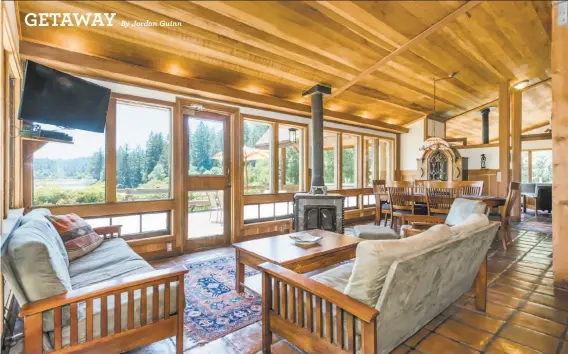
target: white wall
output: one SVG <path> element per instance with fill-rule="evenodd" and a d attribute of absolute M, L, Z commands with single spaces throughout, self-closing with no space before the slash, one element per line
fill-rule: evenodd
<path fill-rule="evenodd" d="M 468 157 L 468 170 L 476 170 L 481 169 L 481 154 L 485 154 L 486 158 L 486 169 L 499 169 L 499 147 L 485 147 L 487 148 L 482 148 L 460 149 L 458 150 L 462 157 Z"/>
<path fill-rule="evenodd" d="M 522 144 L 522 148 L 523 150 L 534 149 L 552 149 L 552 140 L 540 140 L 536 141 L 523 141 Z"/>
<path fill-rule="evenodd" d="M 417 166 L 416 160 L 419 154 L 419 150 L 422 146 L 424 141 L 424 120 L 420 118 L 420 120 L 408 126 L 409 129 L 409 133 L 405 134 L 401 134 L 401 170 L 416 170 Z"/>

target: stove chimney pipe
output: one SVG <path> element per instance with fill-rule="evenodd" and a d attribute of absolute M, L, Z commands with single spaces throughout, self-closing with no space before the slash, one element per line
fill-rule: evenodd
<path fill-rule="evenodd" d="M 311 96 L 312 110 L 312 137 L 311 141 L 312 149 L 312 177 L 310 194 L 325 194 L 326 192 L 323 170 L 324 161 L 323 160 L 324 145 L 323 128 L 323 114 L 324 110 L 323 105 L 323 96 L 331 94 L 331 87 L 318 84 L 313 87 L 302 94 L 302 96 Z"/>

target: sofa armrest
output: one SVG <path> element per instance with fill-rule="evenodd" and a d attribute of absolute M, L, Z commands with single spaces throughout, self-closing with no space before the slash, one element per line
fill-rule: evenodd
<path fill-rule="evenodd" d="M 367 323 L 373 321 L 379 313 L 379 311 L 324 284 L 320 283 L 305 276 L 297 273 L 293 271 L 269 262 L 265 262 L 258 266 L 260 270 L 268 274 L 272 277 L 279 280 L 317 296 L 329 302 L 337 305 L 354 316 Z"/>
<path fill-rule="evenodd" d="M 112 235 L 117 234 L 119 238 L 121 235 L 121 231 L 122 225 L 109 225 L 111 226 L 106 226 L 94 228 L 93 229 L 97 234 L 103 236 L 104 238 L 108 238 L 114 236 Z"/>
<path fill-rule="evenodd" d="M 93 298 L 104 296 L 105 294 L 112 295 L 119 291 L 138 286 L 141 286 L 148 283 L 155 283 L 169 279 L 175 279 L 189 272 L 184 266 L 176 266 L 170 268 L 151 271 L 146 273 L 129 276 L 118 279 L 110 280 L 82 288 L 69 291 L 65 293 L 43 299 L 30 303 L 24 304 L 21 309 L 19 315 L 21 317 L 29 316 L 63 306 Z"/>

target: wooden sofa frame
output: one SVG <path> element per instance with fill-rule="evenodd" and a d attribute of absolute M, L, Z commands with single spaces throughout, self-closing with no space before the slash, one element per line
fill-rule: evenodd
<path fill-rule="evenodd" d="M 183 315 L 185 306 L 184 275 L 189 271 L 181 265 L 103 282 L 23 305 L 19 314 L 24 321 L 24 345 L 26 354 L 44 353 L 42 322 L 43 312 L 54 310 L 54 350 L 49 353 L 118 353 L 127 351 L 165 339 L 176 336 L 176 353 L 183 353 Z M 152 310 L 153 318 L 147 318 L 147 296 L 140 296 L 140 325 L 135 327 L 135 315 L 134 292 L 139 290 L 146 295 L 148 287 L 153 287 Z M 62 306 L 70 306 L 70 345 L 62 347 Z M 78 306 L 83 301 L 86 305 L 86 341 L 78 343 Z M 101 300 L 101 334 L 99 338 L 93 338 L 93 302 L 96 298 Z M 114 333 L 108 334 L 107 303 L 109 296 L 114 296 L 115 301 L 114 316 Z M 127 330 L 121 330 L 121 307 L 126 305 L 121 303 L 120 298 L 122 293 L 128 293 L 127 314 Z M 177 313 L 170 316 L 170 295 L 171 283 L 177 283 Z M 120 234 L 120 226 L 95 228 L 95 231 L 107 239 L 109 235 Z M 164 304 L 163 317 L 159 318 L 159 288 L 162 284 L 164 288 Z"/>
<path fill-rule="evenodd" d="M 355 326 L 358 319 L 361 324 L 361 354 L 376 354 L 376 321 L 379 311 L 332 288 L 286 268 L 267 262 L 258 266 L 263 273 L 262 298 L 262 336 L 263 354 L 271 354 L 272 333 L 277 334 L 305 352 L 312 353 L 356 353 L 355 344 Z M 474 284 L 476 299 L 476 309 L 485 312 L 486 308 L 487 276 L 487 263 L 486 258 L 481 265 Z M 335 325 L 336 334 L 333 334 L 333 306 L 337 314 Z M 315 307 L 312 301 L 304 301 L 304 295 L 309 299 L 315 299 Z M 344 330 L 344 322 L 347 322 L 347 334 Z M 315 322 L 311 319 L 315 313 Z M 321 307 L 325 305 L 325 312 Z M 346 344 L 343 338 L 347 338 Z"/>

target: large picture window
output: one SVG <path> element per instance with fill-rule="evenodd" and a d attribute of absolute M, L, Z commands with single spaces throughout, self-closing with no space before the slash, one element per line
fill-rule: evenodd
<path fill-rule="evenodd" d="M 244 122 L 244 147 L 243 151 L 244 167 L 244 194 L 266 194 L 273 193 L 273 150 L 274 146 L 273 129 L 273 124 L 246 119 Z"/>
<path fill-rule="evenodd" d="M 304 190 L 303 186 L 304 164 L 304 130 L 298 127 L 285 125 L 279 125 L 278 143 L 279 151 L 279 166 L 278 171 L 279 175 L 279 184 L 278 188 L 280 193 L 293 192 L 298 192 Z"/>
<path fill-rule="evenodd" d="M 171 162 L 170 151 L 171 109 L 164 107 L 145 105 L 123 101 L 118 101 L 116 107 L 116 185 L 117 201 L 131 201 L 165 199 L 170 199 Z"/>
<path fill-rule="evenodd" d="M 337 180 L 337 175 L 338 135 L 337 133 L 328 131 L 324 131 L 324 182 L 328 189 L 338 189 Z"/>
<path fill-rule="evenodd" d="M 99 203 L 105 202 L 105 135 L 81 130 L 65 130 L 64 132 L 73 137 L 73 145 L 61 143 L 48 143 L 37 151 L 33 157 L 33 205 L 61 205 Z M 39 124 L 43 130 L 62 130 L 58 127 L 45 124 Z"/>
<path fill-rule="evenodd" d="M 531 168 L 532 172 L 532 183 L 552 183 L 552 150 L 536 150 L 532 152 L 532 164 Z"/>
<path fill-rule="evenodd" d="M 359 137 L 357 136 L 346 134 L 342 134 L 342 188 L 345 189 L 358 188 L 359 162 L 358 152 L 359 146 Z"/>

